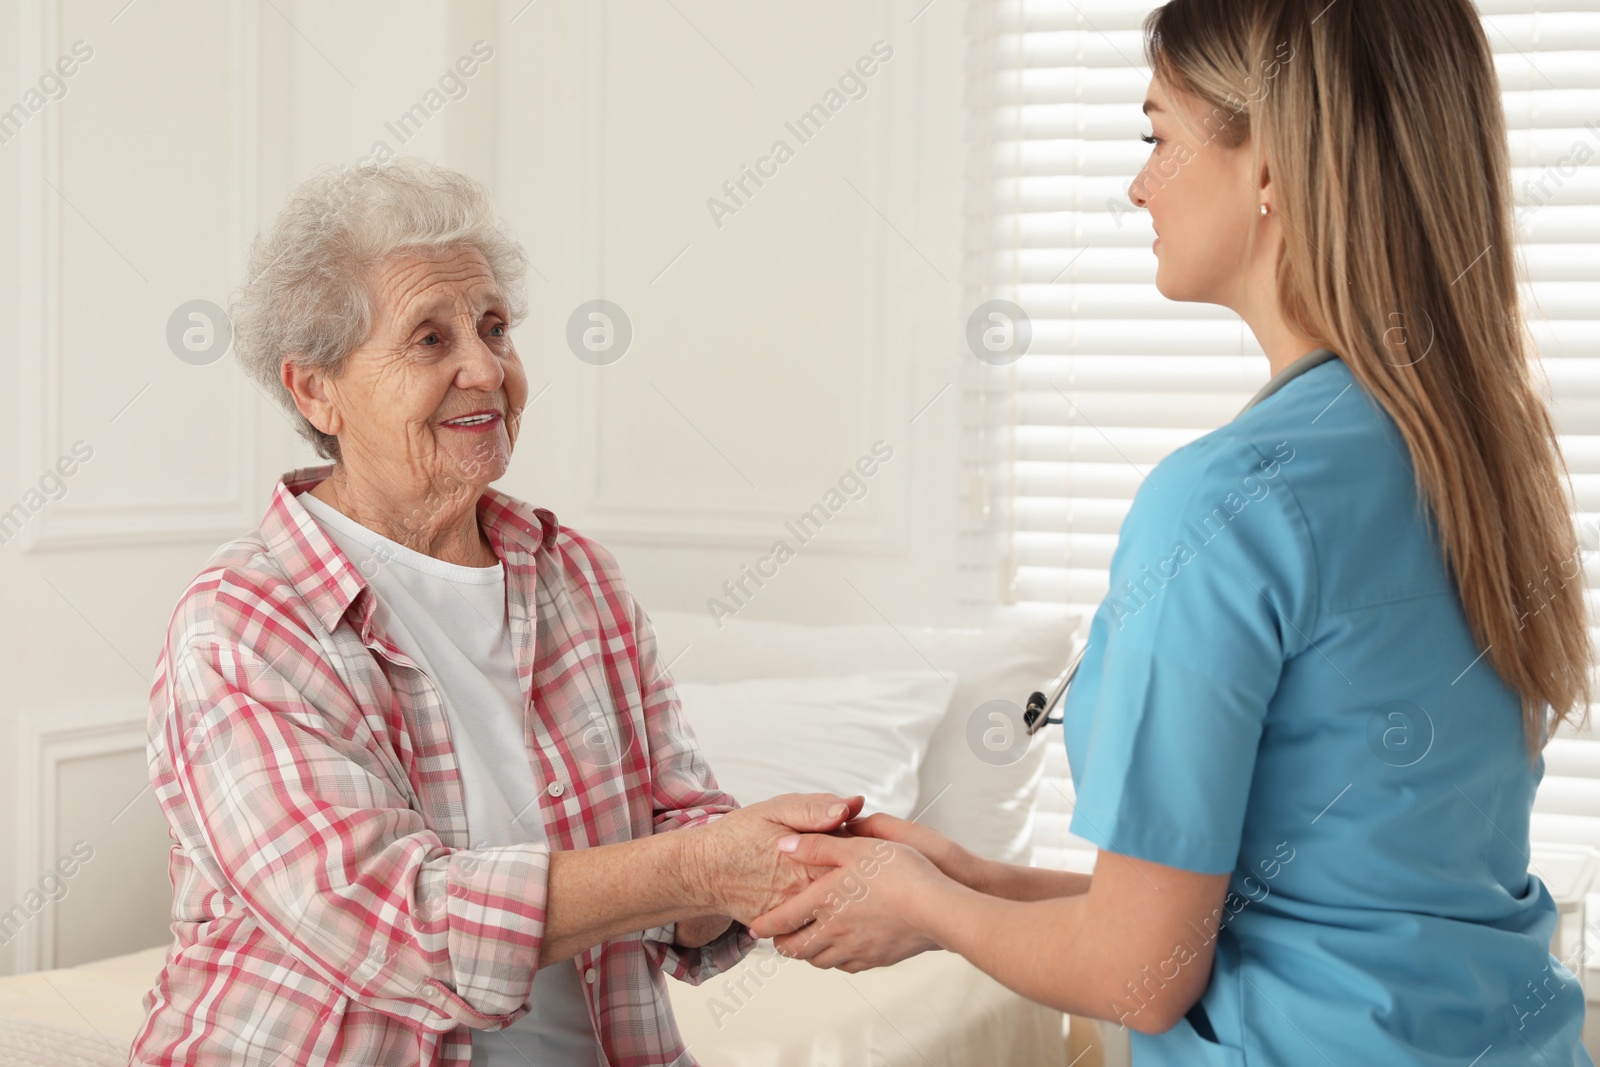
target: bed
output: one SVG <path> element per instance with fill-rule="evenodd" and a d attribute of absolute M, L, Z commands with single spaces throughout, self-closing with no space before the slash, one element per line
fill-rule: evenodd
<path fill-rule="evenodd" d="M 1063 615 L 1020 618 L 981 630 L 858 626 L 810 626 L 652 612 L 663 661 L 671 664 L 685 710 L 722 785 L 746 803 L 801 787 L 866 793 L 871 807 L 916 817 L 986 856 L 1026 863 L 1033 851 L 1034 797 L 1044 770 L 1044 737 L 1016 742 L 1007 726 L 1029 691 L 1041 687 L 1068 661 L 1080 620 Z M 1063 1015 L 1017 996 L 953 953 L 928 952 L 891 968 L 851 975 L 785 959 L 764 942 L 738 968 L 699 987 L 668 981 L 676 1017 L 690 1049 L 705 1067 L 1066 1067 L 1095 1067 L 1100 1055 L 1085 1053 L 1088 1026 L 1069 1036 Z M 127 1047 L 142 1020 L 142 998 L 160 971 L 165 945 L 72 967 L 0 978 L 0 1067 L 70 1067 L 127 1063 Z"/>
<path fill-rule="evenodd" d="M 1065 1065 L 1067 1061 L 1062 1015 L 1018 998 L 956 955 L 928 952 L 894 968 L 854 975 L 820 970 L 778 955 L 764 942 L 731 973 L 697 988 L 668 980 L 674 1010 L 686 1042 L 704 1067 L 966 1067 L 976 1064 Z M 0 1067 L 124 1067 L 128 1046 L 142 1019 L 141 1000 L 160 970 L 166 947 L 159 947 L 66 969 L 0 978 Z"/>

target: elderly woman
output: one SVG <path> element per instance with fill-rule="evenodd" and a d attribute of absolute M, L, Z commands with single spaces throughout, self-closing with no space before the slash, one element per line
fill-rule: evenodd
<path fill-rule="evenodd" d="M 696 984 L 732 966 L 756 943 L 744 924 L 809 884 L 813 871 L 775 850 L 789 830 L 832 831 L 860 812 L 860 798 L 790 796 L 742 809 L 718 787 L 682 715 L 648 620 L 607 551 L 540 510 L 486 487 L 507 471 L 528 387 L 510 332 L 524 313 L 524 257 L 475 181 L 405 159 L 382 168 L 321 172 L 303 184 L 256 246 L 234 311 L 237 355 L 247 371 L 281 400 L 328 465 L 290 473 L 277 486 L 258 530 L 220 549 L 180 598 L 157 669 L 149 718 L 152 781 L 170 827 L 174 938 L 132 1050 L 134 1063 L 536 1064 L 540 1067 L 690 1065 L 659 972 Z"/>

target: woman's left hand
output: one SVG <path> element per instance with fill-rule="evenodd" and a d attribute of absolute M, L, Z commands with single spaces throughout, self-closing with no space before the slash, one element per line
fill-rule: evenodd
<path fill-rule="evenodd" d="M 732 920 L 729 916 L 708 915 L 681 919 L 676 922 L 674 942 L 681 948 L 697 948 L 705 946 L 722 935 L 732 925 Z"/>
<path fill-rule="evenodd" d="M 910 846 L 879 839 L 807 834 L 792 835 L 779 843 L 780 848 L 793 843 L 792 858 L 812 867 L 834 867 L 833 871 L 816 879 L 809 887 L 756 919 L 749 928 L 756 937 L 772 937 L 779 953 L 808 961 L 819 968 L 837 968 L 850 973 L 892 964 L 939 946 L 923 932 L 920 919 L 930 896 L 951 883 L 927 858 Z"/>

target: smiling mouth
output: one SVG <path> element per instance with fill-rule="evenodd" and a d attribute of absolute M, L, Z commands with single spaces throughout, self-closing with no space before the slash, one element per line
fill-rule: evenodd
<path fill-rule="evenodd" d="M 482 412 L 455 418 L 441 424 L 445 426 L 467 428 L 483 426 L 500 419 L 500 414 L 493 412 Z"/>

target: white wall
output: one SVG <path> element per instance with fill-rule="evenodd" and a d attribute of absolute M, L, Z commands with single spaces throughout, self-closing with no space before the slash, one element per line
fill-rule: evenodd
<path fill-rule="evenodd" d="M 720 0 L 477 0 L 450 4 L 233 0 L 210 4 L 6 0 L 0 7 L 1 102 L 29 111 L 0 156 L 0 313 L 16 332 L 0 361 L 0 511 L 22 503 L 20 531 L 0 546 L 1 737 L 12 764 L 0 785 L 0 973 L 80 962 L 166 940 L 165 825 L 144 783 L 144 704 L 165 625 L 178 593 L 219 543 L 256 525 L 277 473 L 313 459 L 227 357 L 201 366 L 178 359 L 165 340 L 169 316 L 190 299 L 224 304 L 240 276 L 246 243 L 294 183 L 320 162 L 356 164 L 379 140 L 489 180 L 532 257 L 531 316 L 514 334 L 536 394 L 507 488 L 611 546 L 647 605 L 698 611 L 784 537 L 797 552 L 747 601 L 750 616 L 942 622 L 956 617 L 963 132 L 961 0 L 756 6 Z M 606 367 L 579 361 L 564 340 L 570 312 L 596 297 L 621 305 L 635 329 L 627 355 Z M 785 531 L 881 439 L 894 455 L 808 544 Z M 786 128 L 881 39 L 894 52 L 805 144 Z M 481 40 L 494 56 L 405 144 L 389 127 Z M 720 227 L 705 202 L 783 138 L 794 155 Z M 90 50 L 55 99 L 23 97 L 81 39 Z M 48 500 L 27 493 L 78 442 L 92 453 Z"/>
<path fill-rule="evenodd" d="M 749 614 L 810 619 L 943 618 L 952 608 L 951 562 L 955 554 L 958 296 L 962 210 L 961 3 L 938 4 L 912 24 L 915 6 L 832 1 L 796 9 L 713 3 L 561 4 L 542 0 L 504 33 L 497 188 L 546 279 L 533 280 L 534 322 L 519 341 L 540 398 L 517 469 L 518 484 L 615 548 L 647 603 L 697 611 L 786 537 L 797 554 L 763 588 L 747 581 Z M 620 304 L 635 326 L 632 346 L 620 362 L 597 368 L 572 357 L 562 333 L 570 311 L 594 297 Z M 894 455 L 809 545 L 786 533 L 784 525 L 812 506 L 880 439 Z M 819 101 L 879 40 L 893 56 L 805 143 L 785 126 Z M 707 202 L 770 152 L 781 138 L 794 152 L 730 214 L 714 218 Z"/>
<path fill-rule="evenodd" d="M 14 337 L 0 347 L 8 389 L 0 390 L 0 511 L 13 510 L 0 556 L 6 686 L 0 693 L 0 731 L 10 771 L 0 779 L 0 906 L 13 917 L 0 946 L 0 968 L 20 969 L 137 948 L 165 935 L 165 830 L 144 778 L 143 709 L 156 652 L 174 599 L 214 545 L 256 521 L 266 477 L 283 459 L 282 435 L 227 359 L 201 366 L 178 360 L 166 343 L 167 317 L 189 299 L 224 301 L 255 223 L 260 183 L 259 114 L 269 102 L 260 78 L 255 5 L 111 7 L 63 0 L 15 0 L 0 7 L 0 109 L 23 104 L 0 150 L 1 301 Z M 77 46 L 76 67 L 61 81 L 57 61 Z M 47 472 L 64 456 L 70 476 L 56 483 Z"/>

